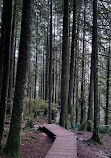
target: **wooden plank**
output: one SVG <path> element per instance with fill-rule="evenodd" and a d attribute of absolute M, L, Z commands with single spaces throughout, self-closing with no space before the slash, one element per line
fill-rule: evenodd
<path fill-rule="evenodd" d="M 54 142 L 48 152 L 46 156 L 44 157 L 47 158 L 77 158 L 77 139 L 74 133 L 71 132 L 63 128 L 56 124 L 44 124 L 43 127 L 45 128 L 56 136 L 56 138 Z"/>

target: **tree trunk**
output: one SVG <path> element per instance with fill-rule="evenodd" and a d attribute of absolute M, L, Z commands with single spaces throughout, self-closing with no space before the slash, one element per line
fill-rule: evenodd
<path fill-rule="evenodd" d="M 17 69 L 16 83 L 15 90 L 14 100 L 12 116 L 11 122 L 10 129 L 7 142 L 4 150 L 5 154 L 6 154 L 12 158 L 20 158 L 20 137 L 22 125 L 23 119 L 24 102 L 25 96 L 25 88 L 26 84 L 28 67 L 30 55 L 30 47 L 31 29 L 31 21 L 32 4 L 32 0 L 26 0 L 28 1 L 23 0 L 23 5 L 22 18 L 21 31 L 20 44 L 19 51 L 19 55 Z"/>
<path fill-rule="evenodd" d="M 31 71 L 30 73 L 31 69 L 30 60 L 29 58 L 29 62 L 27 75 L 27 97 L 31 96 L 30 95 L 30 90 L 31 78 Z"/>
<path fill-rule="evenodd" d="M 29 116 L 31 112 L 31 86 L 30 86 L 29 99 Z"/>
<path fill-rule="evenodd" d="M 43 97 L 43 83 L 42 72 L 41 74 L 41 81 L 40 82 L 41 84 L 40 89 L 41 87 L 41 91 L 40 95 L 41 99 L 43 99 L 42 95 Z"/>
<path fill-rule="evenodd" d="M 59 59 L 59 75 L 58 73 L 59 78 L 59 82 L 58 95 L 58 103 L 60 107 L 61 103 L 61 59 Z"/>
<path fill-rule="evenodd" d="M 4 56 L 3 70 L 2 85 L 1 93 L 0 104 L 0 143 L 1 145 L 2 134 L 3 136 L 4 124 L 5 117 L 6 107 L 6 100 L 7 94 L 8 84 L 9 68 L 10 52 L 10 46 L 11 42 L 10 44 L 11 34 L 11 27 L 12 11 L 12 0 L 8 1 L 3 1 L 3 17 L 2 21 L 4 25 L 2 26 L 4 27 L 3 30 L 4 35 L 3 40 L 3 44 L 2 48 L 3 47 L 2 51 L 3 51 L 2 53 Z"/>
<path fill-rule="evenodd" d="M 56 64 L 55 77 L 55 105 L 57 102 L 57 50 L 56 52 Z"/>
<path fill-rule="evenodd" d="M 110 72 L 110 47 L 109 45 L 109 49 L 107 63 L 107 73 L 106 77 L 107 75 L 106 89 L 106 103 L 105 116 L 105 125 L 108 125 L 109 123 L 109 86 Z"/>
<path fill-rule="evenodd" d="M 38 55 L 38 51 L 37 42 L 37 38 L 36 41 L 36 50 L 35 63 L 35 78 L 34 91 L 34 99 L 36 99 L 37 89 L 36 91 L 37 87 L 37 65 Z M 38 15 L 37 18 L 37 27 L 36 34 L 38 37 Z"/>
<path fill-rule="evenodd" d="M 93 67 L 94 63 L 93 58 L 91 53 L 91 67 L 90 80 L 89 94 L 88 107 L 88 120 L 89 120 L 93 121 L 94 119 L 93 114 L 94 100 L 94 74 Z"/>
<path fill-rule="evenodd" d="M 52 118 L 51 114 L 52 116 L 51 111 L 51 101 L 52 97 L 51 99 L 52 91 L 52 0 L 50 0 L 50 53 L 49 66 L 49 110 L 48 123 L 51 123 Z"/>
<path fill-rule="evenodd" d="M 45 84 L 44 79 L 44 50 L 43 53 L 43 75 L 42 73 L 43 79 L 43 101 L 45 97 L 44 96 L 44 82 Z"/>
<path fill-rule="evenodd" d="M 90 74 L 89 102 L 88 102 L 88 120 L 90 120 L 93 121 L 94 118 L 93 116 L 93 111 L 94 111 L 93 108 L 94 107 L 94 80 L 93 80 L 93 74 L 92 73 Z M 92 69 L 92 68 L 91 68 Z M 92 70 L 91 71 L 92 71 Z"/>
<path fill-rule="evenodd" d="M 84 112 L 84 107 L 85 101 L 84 96 L 85 98 L 84 93 L 85 89 L 84 88 L 84 83 L 85 77 L 84 79 L 85 75 L 84 77 L 85 74 L 84 69 L 85 65 L 84 64 L 85 60 L 84 62 L 85 58 L 84 60 L 85 52 L 85 31 L 86 27 L 85 29 L 86 25 L 85 27 L 86 22 L 85 24 L 86 13 L 86 9 L 85 0 L 84 1 L 84 24 L 83 28 L 84 26 L 83 31 L 83 47 L 82 60 L 82 73 L 81 86 L 81 117 L 80 122 L 81 124 L 84 120 L 84 115 L 85 117 Z"/>
<path fill-rule="evenodd" d="M 66 123 L 67 108 L 68 94 L 68 57 L 69 59 L 68 50 L 68 40 L 69 42 L 68 37 L 68 10 L 69 2 L 68 0 L 64 0 L 64 10 L 63 25 L 63 36 L 62 51 L 62 67 L 61 82 L 61 106 L 60 121 L 60 125 L 63 127 L 65 127 Z"/>
<path fill-rule="evenodd" d="M 48 74 L 49 62 L 49 39 L 48 35 L 49 37 L 48 32 L 48 25 L 47 28 L 47 47 L 46 60 L 46 66 L 45 79 L 45 100 L 49 99 L 48 98 L 48 76 L 49 72 Z"/>
<path fill-rule="evenodd" d="M 12 29 L 11 40 L 11 46 L 10 51 L 11 49 L 10 58 L 10 64 L 9 79 L 8 94 L 7 106 L 7 110 L 6 114 L 9 114 L 10 116 L 11 112 L 11 107 L 12 93 L 13 79 L 13 74 L 14 70 L 13 72 L 14 66 L 14 52 L 15 54 L 14 45 L 14 38 L 15 28 L 15 24 L 16 10 L 16 0 L 14 4 L 13 17 Z"/>
<path fill-rule="evenodd" d="M 73 9 L 73 20 L 72 35 L 72 39 L 71 52 L 71 56 L 70 69 L 70 73 L 69 86 L 68 101 L 68 113 L 71 114 L 72 117 L 73 100 L 73 89 L 74 75 L 74 57 L 75 55 L 74 50 L 75 42 L 76 34 L 75 36 L 76 32 L 76 0 L 74 0 Z"/>
<path fill-rule="evenodd" d="M 34 99 L 36 99 L 36 93 L 37 93 L 36 89 L 38 89 L 36 88 L 37 87 L 37 48 L 36 48 L 36 61 L 35 61 L 35 84 L 34 84 Z M 36 46 L 37 47 L 37 46 Z"/>
<path fill-rule="evenodd" d="M 5 22 L 7 22 L 3 19 L 5 19 L 5 15 L 4 6 L 2 9 L 2 16 L 1 21 L 2 19 L 1 28 L 1 32 L 0 45 L 0 97 L 1 99 L 1 94 L 2 84 L 3 70 L 4 56 L 3 50 L 4 46 L 4 42 L 5 30 Z M 3 4 L 4 4 L 4 3 L 3 2 Z"/>
<path fill-rule="evenodd" d="M 49 99 L 48 98 L 48 80 L 49 70 L 48 72 L 49 68 L 49 0 L 48 1 L 48 11 L 47 24 L 47 46 L 46 59 L 46 68 L 45 72 L 46 70 L 45 75 L 45 100 Z"/>
<path fill-rule="evenodd" d="M 78 105 L 79 107 L 78 102 L 78 87 L 79 89 L 78 82 L 79 84 L 78 79 L 78 59 L 75 60 L 77 60 L 76 63 L 76 123 L 78 123 L 78 118 L 79 108 Z"/>
<path fill-rule="evenodd" d="M 54 67 L 53 65 L 52 74 L 52 103 L 54 103 L 54 75 L 55 77 L 54 71 Z M 54 64 L 54 63 L 53 62 L 53 64 Z"/>
<path fill-rule="evenodd" d="M 99 136 L 99 112 L 98 97 L 98 55 L 97 40 L 97 0 L 94 0 L 93 3 L 93 27 L 92 42 L 92 55 L 94 63 L 93 67 L 94 73 L 94 77 L 93 75 L 94 79 L 94 128 L 92 138 L 93 140 L 99 143 L 101 143 Z"/>
<path fill-rule="evenodd" d="M 13 83 L 12 88 L 15 88 L 15 59 L 16 61 L 15 57 L 16 59 L 15 55 L 17 44 L 17 21 L 16 23 L 16 27 L 15 36 L 14 43 L 15 41 L 14 46 L 14 50 L 13 63 Z"/>

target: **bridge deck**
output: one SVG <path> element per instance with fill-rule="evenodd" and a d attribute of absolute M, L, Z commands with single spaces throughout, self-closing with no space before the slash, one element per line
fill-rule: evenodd
<path fill-rule="evenodd" d="M 77 158 L 77 139 L 75 135 L 73 135 L 75 134 L 63 128 L 56 124 L 44 124 L 43 127 L 44 128 L 48 131 L 52 133 L 54 135 L 55 135 L 56 138 L 54 142 L 48 152 L 46 156 L 44 157 L 47 158 Z"/>

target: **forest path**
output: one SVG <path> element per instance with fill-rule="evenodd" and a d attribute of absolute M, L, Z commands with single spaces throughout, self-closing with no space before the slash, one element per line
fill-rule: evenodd
<path fill-rule="evenodd" d="M 46 158 L 77 158 L 77 139 L 74 133 L 71 132 L 63 128 L 56 124 L 44 124 L 41 126 L 41 130 L 42 128 L 46 133 L 50 133 L 54 136 L 56 137 L 53 144 L 52 145 L 47 154 L 45 157 Z"/>

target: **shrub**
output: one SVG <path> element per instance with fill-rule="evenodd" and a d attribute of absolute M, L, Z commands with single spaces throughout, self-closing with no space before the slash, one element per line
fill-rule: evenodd
<path fill-rule="evenodd" d="M 78 130 L 80 127 L 80 125 L 76 123 L 73 123 L 73 128 L 75 131 L 79 131 Z"/>
<path fill-rule="evenodd" d="M 108 134 L 108 128 L 105 126 L 99 126 L 99 133 L 104 134 Z"/>
<path fill-rule="evenodd" d="M 84 131 L 85 130 L 86 132 L 87 128 L 87 121 L 83 121 L 80 125 L 78 130 L 80 131 Z"/>
<path fill-rule="evenodd" d="M 93 129 L 93 122 L 91 120 L 87 120 L 87 131 L 91 132 Z"/>
<path fill-rule="evenodd" d="M 33 120 L 31 119 L 30 118 L 27 122 L 25 127 L 32 128 L 33 128 Z"/>

